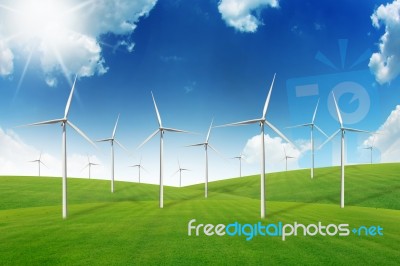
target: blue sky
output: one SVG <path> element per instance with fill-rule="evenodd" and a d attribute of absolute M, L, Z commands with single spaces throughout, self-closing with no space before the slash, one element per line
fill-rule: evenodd
<path fill-rule="evenodd" d="M 297 157 L 288 164 L 291 169 L 309 167 L 308 129 L 287 129 L 288 126 L 310 122 L 317 100 L 321 100 L 316 122 L 329 136 L 339 127 L 332 109 L 330 91 L 340 94 L 339 103 L 347 126 L 372 131 L 379 130 L 392 113 L 391 120 L 397 119 L 396 106 L 400 103 L 398 65 L 385 62 L 383 58 L 400 53 L 388 43 L 386 49 L 380 52 L 381 36 L 386 33 L 393 37 L 395 28 L 384 9 L 396 8 L 385 1 L 276 1 L 270 0 L 226 1 L 138 1 L 133 4 L 120 0 L 106 6 L 104 1 L 88 2 L 68 15 L 66 34 L 51 28 L 44 34 L 41 29 L 58 20 L 45 14 L 48 21 L 39 21 L 39 27 L 26 28 L 26 24 L 36 22 L 34 14 L 20 17 L 18 23 L 10 9 L 22 10 L 33 1 L 1 1 L 0 12 L 7 15 L 0 20 L 1 85 L 0 110 L 1 143 L 10 148 L 0 154 L 2 174 L 36 174 L 35 166 L 27 163 L 42 151 L 49 167 L 43 173 L 58 175 L 61 150 L 61 130 L 58 125 L 32 128 L 14 128 L 23 124 L 62 117 L 73 77 L 77 72 L 79 76 L 69 118 L 94 140 L 110 137 L 117 115 L 122 113 L 116 138 L 134 154 L 130 155 L 116 147 L 116 179 L 136 181 L 137 171 L 127 167 L 143 158 L 143 165 L 150 173 L 145 173 L 144 182 L 158 183 L 158 138 L 154 139 L 137 152 L 136 147 L 157 128 L 157 123 L 150 92 L 153 91 L 165 126 L 197 132 L 197 135 L 165 134 L 165 168 L 166 184 L 178 185 L 178 178 L 170 176 L 177 168 L 177 157 L 183 166 L 190 169 L 183 184 L 203 182 L 204 167 L 203 150 L 183 146 L 203 141 L 213 116 L 215 125 L 260 117 L 273 75 L 277 76 L 266 118 L 285 133 L 300 149 L 289 148 L 288 152 Z M 259 126 L 213 129 L 210 141 L 225 157 L 230 158 L 244 152 L 247 158 L 243 165 L 244 174 L 259 173 L 256 136 L 259 132 Z M 109 178 L 109 144 L 100 142 L 97 151 L 69 129 L 68 135 L 69 175 L 85 177 L 88 173 L 80 171 L 86 163 L 86 154 L 101 165 L 92 172 L 100 178 Z M 347 163 L 366 163 L 369 159 L 369 152 L 361 149 L 371 141 L 370 135 L 348 133 L 347 137 Z M 379 162 L 390 161 L 398 152 L 397 142 L 400 130 L 375 138 L 374 161 Z M 280 171 L 284 169 L 282 140 L 267 129 L 267 171 Z M 222 159 L 210 151 L 210 174 L 212 180 L 237 176 L 238 166 L 236 160 Z M 336 139 L 317 152 L 316 163 L 318 167 L 336 165 L 339 161 L 339 144 Z M 307 97 L 295 92 L 310 84 L 318 87 L 318 92 Z M 77 6 L 79 1 L 65 1 L 65 6 L 49 8 L 48 12 L 58 13 L 63 8 Z M 317 145 L 324 141 L 323 135 L 316 134 Z M 10 29 L 20 30 L 19 36 L 10 38 L 13 34 Z M 373 13 L 381 23 L 379 28 L 374 24 Z M 123 13 L 117 4 L 126 3 Z M 393 126 L 389 123 L 384 128 L 391 132 Z M 373 53 L 380 54 L 374 60 Z M 105 18 L 110 12 L 112 19 Z M 16 156 L 17 151 L 24 155 Z"/>

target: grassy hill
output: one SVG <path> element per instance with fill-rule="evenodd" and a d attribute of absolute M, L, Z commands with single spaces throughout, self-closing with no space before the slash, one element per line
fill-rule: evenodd
<path fill-rule="evenodd" d="M 351 233 L 348 237 L 331 236 L 306 236 L 288 237 L 285 242 L 279 237 L 266 237 L 258 236 L 249 241 L 243 236 L 188 236 L 187 227 L 190 219 L 197 219 L 196 223 L 227 224 L 235 222 L 255 224 L 259 222 L 259 175 L 209 183 L 209 199 L 204 199 L 204 185 L 197 185 L 183 188 L 165 187 L 165 209 L 158 209 L 158 186 L 123 182 L 116 182 L 116 190 L 114 194 L 109 193 L 109 181 L 74 179 L 69 179 L 68 189 L 69 217 L 66 221 L 61 219 L 61 179 L 49 177 L 0 177 L 0 263 L 12 265 L 75 264 L 87 265 L 168 264 L 190 265 L 203 264 L 246 265 L 279 263 L 284 264 L 368 264 L 399 265 L 400 230 L 398 225 L 400 220 L 400 164 L 379 164 L 346 167 L 346 208 L 340 209 L 340 171 L 338 167 L 316 169 L 316 178 L 310 181 L 308 170 L 267 174 L 267 217 L 262 223 L 292 223 L 297 222 L 305 224 L 317 223 L 330 224 L 348 223 L 352 227 L 379 225 L 384 228 L 384 236 L 358 236 Z"/>

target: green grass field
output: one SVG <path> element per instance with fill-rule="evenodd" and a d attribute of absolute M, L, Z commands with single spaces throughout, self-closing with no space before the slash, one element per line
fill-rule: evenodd
<path fill-rule="evenodd" d="M 165 187 L 165 209 L 158 209 L 158 186 L 117 181 L 114 195 L 109 192 L 109 181 L 74 179 L 69 179 L 68 188 L 69 216 L 67 220 L 61 219 L 61 179 L 48 177 L 0 177 L 0 265 L 52 265 L 56 264 L 101 265 L 129 265 L 133 264 L 174 265 L 218 264 L 227 265 L 291 264 L 356 265 L 400 265 L 400 164 L 346 166 L 346 208 L 340 209 L 340 171 L 338 167 L 316 169 L 316 178 L 310 181 L 309 170 L 302 170 L 270 174 L 267 175 L 267 219 L 259 219 L 259 176 L 251 176 L 209 183 L 209 198 L 204 200 L 204 185 L 198 185 L 181 188 Z M 325 224 L 347 223 L 352 227 L 379 225 L 384 228 L 384 236 L 357 236 L 352 233 L 347 237 L 333 236 L 306 236 L 288 237 L 285 242 L 279 237 L 267 237 L 257 236 L 247 242 L 245 236 L 188 236 L 187 227 L 190 219 L 196 219 L 197 223 L 227 224 L 237 221 L 243 223 L 275 223 L 279 222 L 308 224 L 321 222 Z"/>

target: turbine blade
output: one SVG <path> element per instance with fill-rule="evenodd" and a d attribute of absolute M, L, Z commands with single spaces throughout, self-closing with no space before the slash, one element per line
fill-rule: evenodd
<path fill-rule="evenodd" d="M 312 120 L 312 124 L 314 124 L 315 119 L 318 107 L 320 99 L 318 99 L 317 104 L 315 108 L 315 109 Z"/>
<path fill-rule="evenodd" d="M 178 164 L 179 168 L 181 168 L 179 158 L 178 159 Z"/>
<path fill-rule="evenodd" d="M 237 126 L 252 124 L 259 123 L 263 120 L 261 119 L 251 119 L 253 120 L 249 120 L 233 123 L 227 124 L 216 126 L 214 127 L 216 128 L 220 127 Z"/>
<path fill-rule="evenodd" d="M 96 142 L 105 142 L 113 140 L 109 138 L 105 139 L 96 140 Z"/>
<path fill-rule="evenodd" d="M 349 128 L 343 128 L 344 130 L 352 132 L 368 133 L 372 133 L 369 131 L 361 130 L 357 129 Z"/>
<path fill-rule="evenodd" d="M 119 113 L 115 124 L 115 125 L 112 136 L 112 139 L 116 138 L 115 137 L 115 135 L 118 123 L 120 115 Z"/>
<path fill-rule="evenodd" d="M 65 122 L 69 125 L 79 134 L 97 149 L 97 147 L 93 141 L 84 133 L 76 126 L 71 122 L 70 121 L 67 121 Z"/>
<path fill-rule="evenodd" d="M 313 126 L 321 133 L 328 138 L 328 135 L 321 129 L 316 125 Z"/>
<path fill-rule="evenodd" d="M 144 145 L 152 138 L 161 130 L 158 129 L 154 132 L 147 138 L 146 139 L 143 143 L 139 145 L 137 149 L 139 149 Z"/>
<path fill-rule="evenodd" d="M 285 157 L 288 157 L 286 153 L 286 150 L 284 144 L 283 146 Z"/>
<path fill-rule="evenodd" d="M 52 124 L 59 123 L 65 121 L 62 119 L 52 119 L 54 120 L 50 120 L 39 122 L 33 123 L 25 125 L 19 126 L 17 127 L 23 127 L 32 126 L 43 125 Z"/>
<path fill-rule="evenodd" d="M 313 125 L 310 123 L 305 123 L 307 124 L 303 124 L 287 127 L 286 126 L 287 129 L 292 128 L 296 128 L 309 126 Z"/>
<path fill-rule="evenodd" d="M 162 127 L 162 123 L 158 108 L 157 107 L 156 102 L 152 91 L 151 93 L 152 97 L 156 113 L 159 125 L 159 127 Z"/>
<path fill-rule="evenodd" d="M 207 143 L 197 143 L 199 144 L 195 144 L 184 146 L 187 147 L 192 147 L 199 146 L 203 146 Z"/>
<path fill-rule="evenodd" d="M 77 74 L 75 77 L 75 78 L 70 94 L 66 105 L 64 118 L 67 118 L 68 116 L 69 111 L 72 99 L 72 98 L 74 91 L 77 78 Z"/>
<path fill-rule="evenodd" d="M 171 128 L 163 128 L 164 131 L 174 132 L 181 133 L 193 133 L 191 132 L 182 130 Z"/>
<path fill-rule="evenodd" d="M 119 141 L 115 140 L 114 139 L 115 144 L 116 142 L 118 146 L 119 146 L 129 154 L 130 153 L 127 148 L 124 147 Z"/>
<path fill-rule="evenodd" d="M 297 148 L 296 145 L 291 142 L 283 133 L 279 131 L 276 127 L 266 120 L 265 123 L 267 125 L 276 133 L 283 139 L 292 145 L 292 146 Z"/>
<path fill-rule="evenodd" d="M 39 162 L 47 168 L 49 167 L 41 161 Z"/>
<path fill-rule="evenodd" d="M 263 113 L 263 119 L 265 119 L 266 114 L 270 99 L 274 83 L 276 75 L 276 73 L 275 73 L 271 84 L 270 87 L 268 95 L 264 106 Z"/>
<path fill-rule="evenodd" d="M 81 172 L 89 166 L 89 164 L 86 165 L 80 170 Z"/>
<path fill-rule="evenodd" d="M 170 177 L 172 177 L 177 174 L 180 170 L 179 168 L 177 171 L 173 173 Z"/>
<path fill-rule="evenodd" d="M 214 118 L 213 118 L 210 125 L 207 135 L 206 139 L 206 143 L 208 143 L 211 131 L 213 123 Z"/>
<path fill-rule="evenodd" d="M 324 145 L 332 140 L 341 130 L 342 129 L 339 129 L 331 135 L 328 139 L 317 148 L 317 150 L 321 149 Z"/>
<path fill-rule="evenodd" d="M 337 114 L 339 122 L 340 122 L 341 127 L 343 127 L 343 123 L 339 108 L 337 103 L 333 92 L 332 93 L 332 97 L 333 95 L 334 102 L 336 109 Z"/>
<path fill-rule="evenodd" d="M 210 147 L 213 151 L 217 153 L 217 155 L 221 157 L 222 159 L 226 160 L 226 158 L 217 150 L 212 146 L 209 144 L 208 143 L 208 147 Z"/>
<path fill-rule="evenodd" d="M 148 173 L 151 174 L 146 168 L 140 165 L 139 167 Z"/>

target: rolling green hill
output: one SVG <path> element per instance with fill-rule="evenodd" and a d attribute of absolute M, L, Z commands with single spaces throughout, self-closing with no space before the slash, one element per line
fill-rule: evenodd
<path fill-rule="evenodd" d="M 286 264 L 364 264 L 399 265 L 400 231 L 399 227 L 400 215 L 400 164 L 378 164 L 346 167 L 346 208 L 339 208 L 340 184 L 340 171 L 338 167 L 316 169 L 316 178 L 310 181 L 308 170 L 302 170 L 270 174 L 267 175 L 267 219 L 259 219 L 259 175 L 214 182 L 209 183 L 209 199 L 204 199 L 204 185 L 198 185 L 181 188 L 165 187 L 165 209 L 158 209 L 158 186 L 123 182 L 116 182 L 116 190 L 114 194 L 109 193 L 109 181 L 77 179 L 69 179 L 68 188 L 69 217 L 66 221 L 61 219 L 61 179 L 49 177 L 0 177 L 0 264 L 16 265 L 71 264 L 89 265 L 166 264 L 194 265 L 201 264 L 246 265 L 279 263 Z M 383 226 L 383 236 L 359 236 L 352 233 L 347 237 L 333 236 L 290 236 L 283 242 L 281 237 L 256 236 L 248 242 L 245 236 L 188 236 L 188 222 L 196 218 L 196 223 L 229 224 L 237 221 L 242 224 L 273 223 L 332 224 L 348 223 L 350 229 L 362 226 Z"/>

